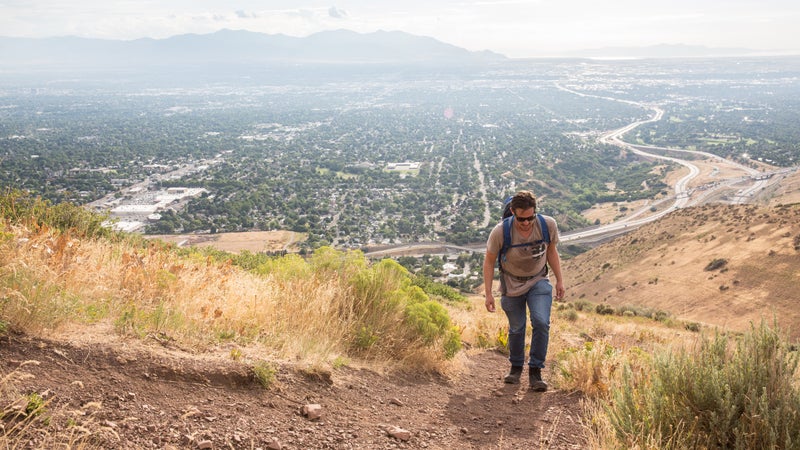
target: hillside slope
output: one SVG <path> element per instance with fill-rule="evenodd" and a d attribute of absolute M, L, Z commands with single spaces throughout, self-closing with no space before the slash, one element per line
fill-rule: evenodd
<path fill-rule="evenodd" d="M 720 205 L 709 205 L 684 209 L 565 262 L 564 270 L 570 301 L 581 299 L 613 306 L 636 305 L 667 311 L 679 318 L 736 330 L 745 330 L 751 321 L 777 318 L 779 325 L 794 337 L 800 337 L 800 313 L 796 306 L 798 296 L 796 288 L 800 282 L 800 204 L 769 207 Z"/>
<path fill-rule="evenodd" d="M 146 303 L 150 290 L 156 299 L 174 298 L 174 302 L 153 310 L 159 327 L 145 327 L 141 333 L 124 333 L 130 313 L 56 327 L 43 315 L 27 335 L 0 328 L 0 448 L 117 448 L 192 449 L 215 448 L 361 448 L 378 449 L 589 448 L 594 441 L 580 399 L 607 392 L 625 348 L 649 354 L 664 342 L 693 344 L 699 335 L 679 321 L 664 323 L 642 318 L 606 317 L 573 306 L 578 299 L 614 305 L 637 305 L 668 311 L 679 318 L 744 331 L 751 321 L 773 317 L 796 338 L 800 316 L 793 306 L 800 274 L 800 204 L 768 207 L 712 205 L 685 209 L 563 263 L 569 300 L 554 307 L 551 347 L 545 374 L 554 388 L 544 393 L 529 392 L 525 385 L 504 385 L 501 380 L 509 362 L 494 343 L 502 341 L 506 317 L 485 312 L 481 296 L 471 296 L 469 305 L 449 305 L 465 347 L 443 372 L 424 371 L 416 360 L 406 359 L 403 371 L 378 359 L 350 359 L 343 355 L 314 356 L 305 345 L 290 354 L 272 341 L 245 345 L 223 340 L 196 350 L 177 332 L 163 326 L 173 308 L 188 312 L 198 299 L 213 298 L 218 303 L 205 322 L 213 323 L 238 313 L 234 300 L 253 282 L 251 304 L 270 287 L 288 287 L 273 299 L 278 307 L 273 315 L 253 317 L 268 304 L 240 313 L 264 326 L 295 314 L 306 322 L 287 325 L 292 333 L 284 338 L 296 344 L 320 331 L 309 331 L 309 310 L 291 309 L 291 292 L 299 289 L 285 278 L 259 278 L 211 259 L 178 261 L 173 254 L 152 246 L 141 252 L 100 240 L 94 242 L 67 234 L 51 238 L 46 228 L 27 234 L 11 227 L 3 234 L 10 259 L 4 267 L 7 281 L 3 294 L 24 307 L 27 299 L 50 299 L 59 304 L 98 297 L 102 302 L 84 307 L 88 318 L 96 317 L 117 298 Z M 323 415 L 315 420 L 302 414 L 304 405 L 320 404 Z M 89 277 L 64 285 L 69 275 L 88 273 Z M 125 282 L 125 293 L 102 293 Z M 316 293 L 293 302 L 310 302 Z M 43 278 L 55 266 L 53 279 Z"/>
<path fill-rule="evenodd" d="M 583 448 L 579 396 L 571 391 L 554 389 L 543 394 L 528 391 L 527 384 L 506 385 L 501 382 L 509 361 L 491 342 L 473 350 L 462 350 L 460 338 L 469 321 L 451 323 L 444 306 L 413 284 L 407 271 L 389 259 L 370 265 L 360 253 L 321 248 L 306 260 L 296 255 L 268 259 L 251 271 L 206 253 L 178 251 L 169 245 L 102 232 L 101 218 L 71 205 L 53 206 L 12 194 L 0 200 L 5 221 L 0 223 L 0 448 L 127 448 L 146 449 L 361 448 L 365 449 L 531 447 L 546 441 L 548 448 Z M 459 298 L 449 307 L 466 317 L 489 316 L 482 308 L 482 298 L 472 305 Z M 448 357 L 435 330 L 444 328 L 459 344 Z M 301 413 L 306 405 L 320 405 L 320 418 Z M 484 331 L 500 329 L 481 319 Z M 342 331 L 351 316 L 359 323 Z"/>

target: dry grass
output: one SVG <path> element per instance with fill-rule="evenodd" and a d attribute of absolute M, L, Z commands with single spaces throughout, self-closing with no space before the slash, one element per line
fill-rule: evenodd
<path fill-rule="evenodd" d="M 675 212 L 654 224 L 648 225 L 565 262 L 563 270 L 568 288 L 567 300 L 576 301 L 583 299 L 616 307 L 623 305 L 639 305 L 666 311 L 682 319 L 743 331 L 753 322 L 778 316 L 780 326 L 799 338 L 800 316 L 794 304 L 793 293 L 800 278 L 800 251 L 796 248 L 800 233 L 800 209 L 796 205 L 769 209 L 752 206 L 715 205 L 689 208 Z M 715 258 L 729 261 L 724 268 L 710 271 L 704 269 Z"/>
<path fill-rule="evenodd" d="M 619 370 L 623 364 L 630 364 L 636 367 L 646 364 L 653 352 L 668 348 L 690 348 L 696 344 L 699 334 L 686 329 L 686 323 L 676 320 L 658 320 L 642 317 L 597 314 L 593 306 L 577 312 L 573 304 L 555 302 L 551 317 L 550 343 L 548 354 L 548 369 L 551 382 L 559 389 L 570 391 L 579 391 L 590 396 L 606 395 L 618 380 Z M 462 330 L 462 338 L 470 348 L 484 349 L 489 348 L 505 351 L 503 342 L 508 325 L 505 314 L 501 311 L 489 313 L 485 310 L 482 297 L 472 295 L 469 308 L 451 309 L 451 318 Z M 530 341 L 530 323 L 526 343 Z"/>
<path fill-rule="evenodd" d="M 45 398 L 36 393 L 25 394 L 17 389 L 17 384 L 36 376 L 32 373 L 40 362 L 33 360 L 23 362 L 8 374 L 0 370 L 0 448 L 5 449 L 29 448 L 32 444 L 39 448 L 61 448 L 79 450 L 99 447 L 91 442 L 100 435 L 111 441 L 119 441 L 119 436 L 108 421 L 98 420 L 95 415 L 103 406 L 95 402 L 89 402 L 76 409 L 51 409 L 52 396 Z M 68 423 L 66 427 L 57 425 L 61 421 Z"/>
<path fill-rule="evenodd" d="M 283 257 L 261 274 L 246 272 L 230 264 L 213 262 L 210 258 L 184 257 L 155 244 L 143 249 L 139 244 L 96 239 L 79 238 L 44 227 L 33 229 L 20 226 L 8 226 L 0 244 L 0 288 L 6 300 L 0 305 L 1 316 L 18 331 L 41 335 L 70 331 L 74 337 L 84 328 L 87 337 L 99 330 L 114 329 L 118 334 L 157 341 L 181 348 L 206 351 L 227 344 L 246 347 L 244 354 L 285 360 L 332 361 L 354 350 L 354 327 L 368 319 L 376 322 L 369 326 L 377 342 L 370 342 L 360 356 L 390 364 L 414 363 L 430 370 L 443 370 L 447 364 L 439 352 L 425 348 L 431 345 L 403 331 L 402 318 L 386 309 L 386 317 L 365 317 L 366 310 L 348 282 L 350 274 L 342 274 L 340 270 L 367 271 L 366 262 L 361 254 L 346 256 L 344 261 L 330 261 L 335 270 L 323 268 L 325 261 L 306 261 L 297 256 Z M 373 278 L 369 287 L 379 296 L 398 290 L 401 278 L 369 272 Z"/>
<path fill-rule="evenodd" d="M 6 294 L 17 297 L 15 311 L 6 311 L 18 326 L 29 332 L 40 333 L 52 326 L 56 329 L 65 322 L 90 323 L 116 318 L 119 330 L 125 334 L 164 333 L 188 346 L 201 347 L 214 343 L 224 336 L 235 336 L 237 340 L 248 340 L 260 336 L 280 336 L 283 330 L 297 327 L 296 318 L 305 316 L 309 325 L 327 329 L 329 319 L 323 316 L 327 311 L 333 286 L 313 280 L 301 284 L 250 275 L 230 266 L 181 258 L 155 247 L 144 249 L 121 243 L 98 240 L 78 239 L 46 229 L 35 231 L 18 228 L 2 247 Z M 275 347 L 291 354 L 288 344 Z M 291 345 L 312 346 L 306 342 Z M 316 308 L 308 307 L 312 300 Z"/>

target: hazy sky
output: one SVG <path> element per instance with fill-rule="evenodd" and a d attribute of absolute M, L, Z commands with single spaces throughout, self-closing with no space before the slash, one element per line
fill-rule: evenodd
<path fill-rule="evenodd" d="M 398 30 L 431 37 L 471 50 L 489 49 L 511 57 L 552 56 L 566 51 L 613 46 L 645 46 L 665 43 L 744 48 L 759 50 L 800 50 L 800 2 L 796 0 L 682 0 L 660 1 L 636 0 L 412 0 L 392 1 L 368 0 L 0 0 L 0 35 L 22 37 L 76 36 L 113 39 L 161 38 L 188 33 L 206 34 L 224 28 L 302 36 L 325 30 L 346 29 L 362 32 Z"/>

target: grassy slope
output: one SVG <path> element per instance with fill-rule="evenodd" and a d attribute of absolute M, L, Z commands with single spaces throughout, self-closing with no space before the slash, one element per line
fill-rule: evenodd
<path fill-rule="evenodd" d="M 680 318 L 741 331 L 747 329 L 751 321 L 758 323 L 763 316 L 770 322 L 775 315 L 783 329 L 791 331 L 795 338 L 800 337 L 800 313 L 796 308 L 796 287 L 800 281 L 800 205 L 767 208 L 754 206 L 708 205 L 678 211 L 656 222 L 565 262 L 564 267 L 569 300 L 583 299 L 612 306 L 637 305 L 668 311 Z M 724 266 L 714 270 L 705 270 L 714 259 L 727 261 Z"/>

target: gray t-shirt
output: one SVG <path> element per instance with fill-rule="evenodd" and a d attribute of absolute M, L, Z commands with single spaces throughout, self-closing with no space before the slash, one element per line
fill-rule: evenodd
<path fill-rule="evenodd" d="M 512 222 L 511 231 L 511 245 L 530 243 L 530 245 L 509 248 L 502 259 L 502 278 L 501 285 L 504 289 L 503 295 L 510 296 L 519 296 L 523 295 L 532 288 L 534 284 L 548 275 L 545 268 L 546 262 L 546 252 L 548 245 L 557 245 L 559 238 L 557 226 L 555 219 L 549 216 L 544 216 L 550 236 L 550 243 L 536 243 L 543 239 L 539 220 L 535 219 L 531 235 L 524 239 L 516 230 Z M 501 221 L 491 232 L 487 244 L 487 253 L 499 254 L 503 242 L 503 226 Z"/>

